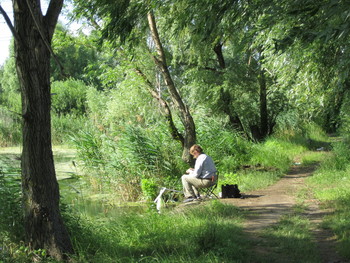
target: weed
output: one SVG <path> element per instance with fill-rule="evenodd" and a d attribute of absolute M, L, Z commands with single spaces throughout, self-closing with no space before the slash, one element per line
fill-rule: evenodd
<path fill-rule="evenodd" d="M 146 179 L 148 178 L 146 178 L 142 178 L 141 181 L 141 186 L 144 197 L 145 197 L 149 200 L 153 200 L 156 198 L 159 188 L 159 187 L 155 179 L 153 178 Z"/>

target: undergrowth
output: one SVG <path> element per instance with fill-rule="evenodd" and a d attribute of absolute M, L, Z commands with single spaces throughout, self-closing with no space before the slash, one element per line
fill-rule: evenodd
<path fill-rule="evenodd" d="M 242 233 L 242 222 L 244 213 L 235 207 L 222 204 L 218 201 L 208 202 L 200 206 L 178 206 L 160 214 L 146 203 L 146 211 L 126 212 L 111 202 L 109 193 L 114 193 L 107 190 L 101 199 L 90 199 L 88 192 L 84 191 L 84 205 L 94 205 L 102 208 L 97 212 L 89 212 L 71 200 L 63 198 L 67 204 L 63 206 L 63 213 L 76 252 L 72 260 L 76 262 L 227 262 L 259 262 L 255 255 L 251 253 L 252 244 L 248 242 Z M 336 232 L 340 239 L 343 252 L 348 244 L 349 208 L 348 180 L 349 166 L 345 164 L 350 155 L 347 151 L 347 147 L 334 146 L 334 153 L 329 160 L 324 160 L 318 153 L 313 156 L 303 154 L 308 150 L 308 145 L 313 148 L 324 145 L 315 136 L 311 144 L 306 140 L 294 140 L 290 137 L 277 136 L 269 138 L 264 142 L 257 144 L 248 143 L 235 136 L 231 137 L 227 134 L 226 143 L 232 142 L 234 146 L 217 148 L 228 154 L 220 160 L 218 152 L 214 153 L 214 147 L 207 146 L 208 154 L 214 156 L 220 173 L 220 184 L 238 184 L 242 192 L 265 187 L 274 183 L 283 175 L 294 161 L 295 156 L 301 156 L 303 165 L 315 164 L 320 161 L 325 162 L 312 180 L 308 181 L 314 190 L 316 196 L 326 204 L 331 204 L 339 210 L 333 217 L 329 217 L 325 224 Z M 112 167 L 119 167 L 123 164 L 120 159 L 111 162 L 114 158 L 106 159 L 109 148 L 98 148 L 99 143 L 106 145 L 116 151 L 114 157 L 121 157 L 124 149 L 129 155 L 128 161 L 135 167 L 139 164 L 146 154 L 152 157 L 143 167 L 138 175 L 139 181 L 135 182 L 148 200 L 152 200 L 156 192 L 154 186 L 159 184 L 157 173 L 168 167 L 167 173 L 161 175 L 162 182 L 172 184 L 168 176 L 181 177 L 179 161 L 170 159 L 172 155 L 180 151 L 170 152 L 155 141 L 159 134 L 148 137 L 148 131 L 136 129 L 120 135 L 126 138 L 118 137 L 115 141 L 101 137 L 89 137 L 89 142 L 95 142 L 87 153 L 92 154 L 91 162 L 97 156 L 103 164 L 109 163 L 105 167 L 96 162 L 92 164 L 104 169 L 106 177 L 102 180 L 96 176 L 96 187 L 105 186 L 105 178 L 112 179 L 114 169 L 108 170 Z M 3 173 L 0 179 L 0 191 L 11 191 L 0 196 L 1 206 L 7 209 L 1 210 L 0 227 L 2 247 L 0 261 L 13 262 L 21 258 L 22 262 L 30 262 L 34 257 L 49 261 L 43 255 L 44 251 L 28 252 L 23 244 L 23 229 L 8 226 L 19 224 L 21 217 L 16 215 L 20 210 L 18 178 L 9 182 L 10 174 Z M 290 246 L 295 243 L 297 253 L 304 254 L 304 260 L 310 263 L 308 255 L 312 248 L 304 245 L 310 242 L 310 237 L 301 230 L 309 227 L 303 217 L 295 217 L 285 218 L 274 228 L 265 233 L 270 241 L 269 246 L 277 253 L 291 255 Z M 75 189 L 75 195 L 81 194 L 80 189 Z M 78 181 L 87 183 L 81 176 Z M 139 140 L 143 143 L 135 147 Z M 66 196 L 67 192 L 62 192 L 62 197 Z M 243 154 L 236 158 L 235 154 Z M 113 214 L 106 210 L 114 210 Z M 87 149 L 85 144 L 81 149 Z M 123 142 L 119 146 L 116 142 Z M 160 150 L 158 154 L 154 149 Z M 138 161 L 131 158 L 137 157 Z M 229 160 L 234 160 L 231 165 Z"/>
<path fill-rule="evenodd" d="M 350 259 L 350 254 L 349 250 L 350 242 L 350 164 L 350 142 L 349 138 L 344 138 L 343 140 L 333 143 L 333 150 L 332 152 L 313 176 L 307 180 L 309 186 L 312 190 L 315 197 L 321 201 L 323 207 L 332 209 L 333 213 L 325 217 L 323 226 L 326 228 L 332 229 L 336 235 L 338 240 L 338 249 L 345 258 Z"/>
<path fill-rule="evenodd" d="M 241 228 L 242 218 L 242 213 L 235 207 L 223 204 L 217 201 L 213 201 L 201 206 L 189 207 L 183 207 L 160 214 L 153 211 L 141 214 L 127 213 L 121 213 L 117 216 L 112 218 L 90 218 L 81 216 L 75 216 L 70 213 L 68 224 L 77 254 L 75 258 L 77 262 L 203 262 L 240 262 L 244 259 L 249 258 L 248 243 L 243 237 Z"/>

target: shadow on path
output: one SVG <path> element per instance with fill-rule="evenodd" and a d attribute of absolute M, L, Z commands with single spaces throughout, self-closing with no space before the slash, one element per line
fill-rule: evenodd
<path fill-rule="evenodd" d="M 299 165 L 293 165 L 288 173 L 275 184 L 263 189 L 257 190 L 243 194 L 243 199 L 220 199 L 224 203 L 233 204 L 246 212 L 246 220 L 243 227 L 244 230 L 255 244 L 262 244 L 265 242 L 259 233 L 266 228 L 272 226 L 279 222 L 281 216 L 293 213 L 293 206 L 297 205 L 296 194 L 305 187 L 304 180 L 308 177 L 317 169 L 317 165 L 306 167 Z M 304 214 L 311 222 L 314 239 L 319 251 L 321 262 L 329 263 L 333 262 L 342 263 L 348 262 L 341 259 L 335 251 L 335 245 L 336 241 L 331 231 L 323 229 L 320 225 L 324 216 L 331 213 L 333 211 L 321 210 L 320 209 L 316 200 L 307 200 L 308 208 Z M 265 247 L 260 247 L 257 245 L 254 252 L 261 254 L 269 253 L 269 249 Z M 296 262 L 287 260 L 282 262 Z"/>

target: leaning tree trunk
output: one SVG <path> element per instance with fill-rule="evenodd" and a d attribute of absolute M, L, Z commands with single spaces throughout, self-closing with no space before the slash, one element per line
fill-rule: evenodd
<path fill-rule="evenodd" d="M 146 76 L 140 69 L 136 68 L 135 71 L 143 80 L 147 86 L 147 88 L 153 98 L 157 100 L 163 109 L 169 129 L 171 135 L 173 139 L 180 142 L 183 147 L 184 145 L 184 138 L 182 134 L 177 129 L 173 120 L 172 113 L 168 104 L 161 96 L 159 93 L 154 90 L 152 83 L 148 80 Z"/>
<path fill-rule="evenodd" d="M 46 16 L 41 15 L 40 1 L 32 0 L 13 0 L 14 17 L 15 45 L 16 64 L 22 95 L 23 137 L 23 147 L 21 167 L 22 171 L 22 185 L 25 229 L 27 242 L 32 249 L 45 248 L 49 255 L 62 260 L 68 252 L 72 254 L 73 250 L 68 233 L 63 223 L 59 208 L 59 188 L 55 173 L 51 141 L 51 130 L 50 109 L 51 105 L 50 90 L 50 56 L 51 40 L 57 20 L 64 0 L 55 0 L 50 3 Z"/>
<path fill-rule="evenodd" d="M 261 138 L 259 139 L 263 139 L 268 135 L 269 127 L 268 118 L 267 99 L 267 88 L 266 83 L 265 70 L 261 69 L 258 77 L 260 89 L 260 132 Z"/>
<path fill-rule="evenodd" d="M 184 103 L 180 95 L 175 86 L 168 68 L 166 60 L 164 51 L 160 40 L 154 16 L 151 12 L 148 15 L 148 21 L 152 36 L 154 42 L 157 50 L 158 57 L 154 56 L 153 58 L 161 72 L 165 81 L 165 83 L 171 96 L 173 102 L 180 114 L 180 118 L 184 127 L 185 133 L 183 143 L 183 150 L 182 159 L 189 164 L 194 164 L 193 159 L 190 154 L 189 150 L 192 145 L 196 143 L 196 134 L 195 125 L 191 114 L 188 108 Z"/>

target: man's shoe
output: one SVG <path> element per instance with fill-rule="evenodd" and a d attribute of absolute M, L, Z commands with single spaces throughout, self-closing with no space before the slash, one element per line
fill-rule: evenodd
<path fill-rule="evenodd" d="M 185 203 L 190 202 L 196 199 L 197 198 L 191 197 L 186 198 L 183 202 Z"/>

